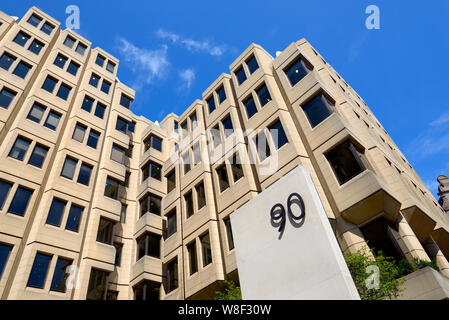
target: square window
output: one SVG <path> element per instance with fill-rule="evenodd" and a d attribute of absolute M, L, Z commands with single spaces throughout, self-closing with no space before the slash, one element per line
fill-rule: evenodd
<path fill-rule="evenodd" d="M 116 200 L 118 200 L 119 190 L 119 189 L 122 184 L 122 182 L 108 176 L 106 182 L 105 190 L 104 195 L 109 198 Z"/>
<path fill-rule="evenodd" d="M 217 91 L 218 99 L 219 97 L 219 102 L 220 104 L 224 102 L 226 99 L 226 95 L 225 91 L 224 86 L 221 86 Z"/>
<path fill-rule="evenodd" d="M 106 70 L 110 72 L 110 73 L 114 73 L 116 65 L 113 62 L 109 61 L 107 63 Z"/>
<path fill-rule="evenodd" d="M 249 58 L 246 62 L 246 63 L 251 74 L 253 74 L 259 67 L 259 66 L 256 59 L 254 55 L 253 56 Z"/>
<path fill-rule="evenodd" d="M 159 197 L 152 194 L 148 194 L 139 201 L 140 205 L 140 216 L 142 216 L 149 212 L 160 216 L 161 214 L 161 203 L 162 199 Z"/>
<path fill-rule="evenodd" d="M 18 215 L 23 217 L 24 216 L 30 200 L 33 193 L 33 191 L 22 187 L 18 187 L 12 201 L 8 210 L 8 213 Z"/>
<path fill-rule="evenodd" d="M 256 90 L 257 95 L 259 99 L 259 101 L 262 107 L 266 105 L 267 103 L 271 101 L 271 96 L 265 83 L 260 87 L 260 88 Z"/>
<path fill-rule="evenodd" d="M 64 56 L 60 54 L 58 54 L 55 59 L 54 64 L 55 65 L 62 69 L 63 69 L 68 59 Z"/>
<path fill-rule="evenodd" d="M 6 109 L 8 109 L 13 99 L 15 98 L 16 94 L 16 93 L 4 87 L 0 91 L 0 107 L 2 107 Z"/>
<path fill-rule="evenodd" d="M 279 119 L 267 128 L 269 130 L 275 146 L 276 150 L 277 150 L 287 143 L 288 143 L 288 139 L 286 135 L 282 125 Z"/>
<path fill-rule="evenodd" d="M 26 43 L 30 40 L 30 36 L 21 31 L 20 31 L 13 40 L 13 42 L 14 42 L 23 47 L 24 47 Z"/>
<path fill-rule="evenodd" d="M 118 116 L 117 119 L 116 126 L 116 130 L 120 131 L 126 134 L 129 122 Z"/>
<path fill-rule="evenodd" d="M 152 148 L 161 152 L 162 150 L 162 139 L 159 138 L 153 135 L 151 135 L 146 139 L 144 141 L 144 151 L 145 153 L 148 149 Z"/>
<path fill-rule="evenodd" d="M 97 102 L 97 103 L 94 115 L 101 119 L 105 118 L 104 117 L 105 112 L 106 108 L 107 107 L 102 104 Z"/>
<path fill-rule="evenodd" d="M 98 54 L 96 58 L 96 59 L 95 63 L 101 67 L 103 67 L 105 62 L 105 58 L 102 56 Z"/>
<path fill-rule="evenodd" d="M 243 101 L 243 105 L 244 104 L 248 119 L 250 119 L 253 115 L 257 113 L 257 108 L 254 101 L 252 94 L 251 94 Z"/>
<path fill-rule="evenodd" d="M 89 136 L 87 142 L 87 146 L 92 147 L 90 148 L 96 149 L 97 147 L 100 136 L 100 133 L 97 132 L 91 129 L 89 133 Z"/>
<path fill-rule="evenodd" d="M 49 266 L 53 256 L 37 252 L 35 258 L 29 277 L 27 284 L 27 287 L 32 287 L 36 288 L 43 289 L 46 281 Z"/>
<path fill-rule="evenodd" d="M 137 122 L 133 121 L 132 122 L 128 124 L 128 132 L 132 132 L 132 134 L 135 130 L 136 123 Z"/>
<path fill-rule="evenodd" d="M 71 61 L 67 69 L 67 72 L 73 75 L 74 76 L 76 76 L 78 71 L 80 67 L 80 65 L 77 65 L 79 64 L 72 62 L 74 61 Z"/>
<path fill-rule="evenodd" d="M 81 143 L 83 143 L 86 130 L 87 130 L 87 127 L 78 123 L 77 123 L 74 130 L 72 137 L 72 139 L 77 141 Z"/>
<path fill-rule="evenodd" d="M 49 148 L 38 144 L 37 143 L 32 153 L 28 162 L 28 164 L 32 165 L 41 169 L 47 154 L 49 150 Z"/>
<path fill-rule="evenodd" d="M 71 158 L 67 156 L 64 163 L 61 173 L 61 176 L 71 180 L 73 179 L 78 160 Z"/>
<path fill-rule="evenodd" d="M 131 107 L 131 104 L 133 100 L 129 97 L 123 94 L 121 95 L 120 104 L 123 106 L 128 109 L 132 108 Z"/>
<path fill-rule="evenodd" d="M 83 102 L 81 108 L 82 109 L 90 113 L 92 109 L 94 102 L 95 101 L 91 98 L 87 96 L 84 97 Z"/>
<path fill-rule="evenodd" d="M 107 284 L 107 280 L 109 273 L 105 271 L 92 268 L 90 274 L 88 288 L 86 298 L 86 300 L 103 300 L 106 292 Z"/>
<path fill-rule="evenodd" d="M 114 144 L 113 144 L 111 152 L 111 157 L 110 155 L 111 160 L 112 160 L 118 163 L 123 164 L 125 163 L 125 158 L 126 150 Z"/>
<path fill-rule="evenodd" d="M 35 102 L 31 108 L 29 113 L 27 117 L 27 119 L 29 119 L 37 123 L 40 123 L 46 109 L 46 108 Z"/>
<path fill-rule="evenodd" d="M 42 31 L 46 34 L 49 35 L 51 34 L 54 28 L 55 27 L 47 22 L 45 22 L 42 27 L 41 30 Z"/>
<path fill-rule="evenodd" d="M 66 39 L 65 39 L 63 44 L 69 48 L 73 48 L 74 44 L 75 44 L 76 40 L 70 36 L 67 36 Z"/>
<path fill-rule="evenodd" d="M 35 27 L 36 27 L 41 23 L 42 19 L 42 18 L 39 17 L 33 13 L 29 18 L 27 21 L 27 22 Z"/>
<path fill-rule="evenodd" d="M 56 111 L 51 110 L 48 115 L 46 120 L 44 124 L 44 127 L 46 127 L 54 131 L 57 129 L 61 116 L 61 114 L 54 112 Z"/>
<path fill-rule="evenodd" d="M 57 96 L 64 100 L 67 100 L 71 90 L 71 87 L 68 86 L 63 83 L 62 83 L 58 91 Z"/>
<path fill-rule="evenodd" d="M 99 223 L 97 237 L 96 241 L 107 244 L 111 245 L 112 244 L 113 234 L 113 229 L 115 224 L 116 223 L 112 221 L 105 218 L 101 217 Z"/>
<path fill-rule="evenodd" d="M 41 51 L 44 46 L 45 45 L 41 42 L 35 39 L 34 39 L 31 44 L 28 48 L 28 50 L 32 52 L 37 55 L 39 55 Z"/>
<path fill-rule="evenodd" d="M 307 116 L 308 119 L 312 127 L 313 128 L 326 119 L 333 113 L 333 103 L 330 102 L 324 94 L 320 93 L 304 105 L 302 107 Z"/>
<path fill-rule="evenodd" d="M 209 114 L 213 112 L 216 109 L 214 97 L 213 95 L 206 100 L 209 110 Z"/>
<path fill-rule="evenodd" d="M 56 85 L 58 82 L 59 81 L 49 76 L 48 75 L 44 82 L 42 86 L 42 90 L 43 89 L 51 93 L 53 93 L 54 90 Z"/>
<path fill-rule="evenodd" d="M 3 206 L 10 191 L 13 185 L 14 184 L 4 181 L 0 180 L 0 210 L 2 210 Z M 0 270 L 0 276 L 1 274 L 1 268 Z"/>
<path fill-rule="evenodd" d="M 229 183 L 228 174 L 227 172 L 226 165 L 222 164 L 224 165 L 219 166 L 216 170 L 219 181 L 220 192 L 223 192 L 230 187 Z"/>
<path fill-rule="evenodd" d="M 19 136 L 16 140 L 8 156 L 18 160 L 22 162 L 28 149 L 31 143 L 31 140 L 26 139 Z"/>
<path fill-rule="evenodd" d="M 87 48 L 88 47 L 81 43 L 78 43 L 77 47 L 75 51 L 79 54 L 83 56 L 84 55 Z"/>
<path fill-rule="evenodd" d="M 16 58 L 9 54 L 5 52 L 5 54 L 4 52 L 0 58 L 0 67 L 8 71 L 16 59 Z"/>
<path fill-rule="evenodd" d="M 53 198 L 48 215 L 47 214 L 46 224 L 52 225 L 58 227 L 60 226 L 62 219 L 67 203 L 67 201 L 62 200 L 55 198 Z"/>
<path fill-rule="evenodd" d="M 340 184 L 341 185 L 345 183 L 361 173 L 366 169 L 361 159 L 361 155 L 354 145 L 349 139 L 333 149 L 325 155 L 331 166 Z"/>
<path fill-rule="evenodd" d="M 92 73 L 91 78 L 90 76 L 89 84 L 96 88 L 97 88 L 99 83 L 100 77 L 95 74 Z"/>
<path fill-rule="evenodd" d="M 87 164 L 83 163 L 82 163 L 78 177 L 77 182 L 86 186 L 88 186 L 90 181 L 91 175 L 93 168 L 93 167 Z"/>
<path fill-rule="evenodd" d="M 240 85 L 247 79 L 245 72 L 242 65 L 236 70 L 235 74 L 237 78 L 239 86 Z"/>
<path fill-rule="evenodd" d="M 25 79 L 32 66 L 22 61 L 20 61 L 13 72 L 15 75 L 23 79 Z"/>
<path fill-rule="evenodd" d="M 103 79 L 102 85 L 101 87 L 101 91 L 107 94 L 109 94 L 111 83 L 110 83 L 107 81 Z"/>
<path fill-rule="evenodd" d="M 51 284 L 50 290 L 53 291 L 64 293 L 66 292 L 66 285 L 67 279 L 69 275 L 67 268 L 72 265 L 72 260 L 59 257 L 58 257 L 54 272 L 53 277 Z"/>
<path fill-rule="evenodd" d="M 300 58 L 296 59 L 291 65 L 284 69 L 284 71 L 288 78 L 290 82 L 291 86 L 293 86 L 306 76 L 311 70 L 307 64 Z"/>

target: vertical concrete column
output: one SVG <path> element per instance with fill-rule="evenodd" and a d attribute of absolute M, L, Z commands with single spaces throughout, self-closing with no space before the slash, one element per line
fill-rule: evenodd
<path fill-rule="evenodd" d="M 343 252 L 355 253 L 359 250 L 363 250 L 369 248 L 360 229 L 355 225 L 346 221 L 341 216 L 336 218 L 337 224 L 336 231 L 337 239 Z M 369 250 L 365 250 L 369 255 L 374 258 Z"/>
<path fill-rule="evenodd" d="M 426 250 L 430 253 L 431 257 L 435 259 L 438 266 L 442 274 L 448 277 L 449 277 L 449 263 L 448 261 L 436 243 L 433 239 L 431 235 L 425 244 Z"/>
<path fill-rule="evenodd" d="M 430 261 L 430 259 L 422 245 L 419 241 L 412 229 L 402 214 L 401 212 L 398 217 L 398 232 L 392 231 L 397 241 L 408 261 L 412 263 L 415 257 L 422 260 Z"/>

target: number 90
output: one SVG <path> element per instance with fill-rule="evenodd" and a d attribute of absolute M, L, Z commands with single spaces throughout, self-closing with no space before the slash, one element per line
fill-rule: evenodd
<path fill-rule="evenodd" d="M 297 193 L 292 193 L 288 198 L 287 202 L 287 206 L 288 216 L 292 224 L 298 223 L 305 218 L 305 207 L 304 202 L 301 196 Z M 283 232 L 285 228 L 286 220 L 286 212 L 285 208 L 282 204 L 278 203 L 272 207 L 270 212 L 271 220 L 274 227 L 279 227 L 278 231 Z M 295 216 L 292 210 L 292 206 L 295 204 L 298 206 L 301 212 L 299 216 Z"/>

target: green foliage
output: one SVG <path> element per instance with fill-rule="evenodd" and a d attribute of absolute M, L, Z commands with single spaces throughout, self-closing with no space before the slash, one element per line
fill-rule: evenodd
<path fill-rule="evenodd" d="M 374 259 L 374 254 L 370 257 L 368 250 L 372 253 L 373 252 L 366 248 L 353 254 L 349 253 L 345 253 L 345 259 L 359 293 L 362 300 L 372 300 L 395 299 L 399 297 L 402 290 L 401 287 L 405 280 L 401 277 L 402 275 L 393 258 L 389 257 L 383 257 L 382 252 L 378 252 Z M 369 269 L 378 267 L 378 275 Z M 376 280 L 378 280 L 378 286 L 374 286 Z M 404 263 L 403 268 L 409 268 Z"/>
<path fill-rule="evenodd" d="M 416 267 L 409 262 L 408 260 L 404 259 L 402 260 L 400 260 L 397 264 L 398 271 L 400 276 L 405 276 L 415 271 L 416 271 Z"/>
<path fill-rule="evenodd" d="M 233 281 L 229 281 L 225 280 L 224 282 L 225 286 L 225 292 L 221 292 L 217 291 L 216 294 L 215 300 L 242 300 L 241 290 L 239 286 L 236 285 Z"/>
<path fill-rule="evenodd" d="M 439 267 L 438 267 L 435 259 L 431 260 L 430 262 L 428 261 L 422 260 L 415 258 L 414 260 L 415 264 L 419 270 L 420 269 L 421 269 L 428 266 L 431 267 L 437 271 L 440 271 Z"/>

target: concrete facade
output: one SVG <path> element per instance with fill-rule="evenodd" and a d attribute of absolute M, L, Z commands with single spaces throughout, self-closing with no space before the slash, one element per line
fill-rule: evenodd
<path fill-rule="evenodd" d="M 0 11 L 0 259 L 0 299 L 210 299 L 225 279 L 239 280 L 229 215 L 300 164 L 310 172 L 324 209 L 343 252 L 352 252 L 373 241 L 395 249 L 397 254 L 411 261 L 416 257 L 427 260 L 435 258 L 443 275 L 449 277 L 449 218 L 365 103 L 357 94 L 305 39 L 292 43 L 275 59 L 258 45 L 252 44 L 230 65 L 230 74 L 222 74 L 180 115 L 170 114 L 158 125 L 131 112 L 135 91 L 115 79 L 119 60 L 71 30 L 61 30 L 59 22 L 33 6 L 18 22 Z M 254 139 L 267 141 L 270 154 L 260 155 Z M 272 127 L 279 129 L 281 140 L 273 139 Z M 371 232 L 379 224 L 385 227 L 384 233 Z M 236 154 L 242 165 L 235 165 Z M 70 268 L 68 281 L 63 275 Z"/>

